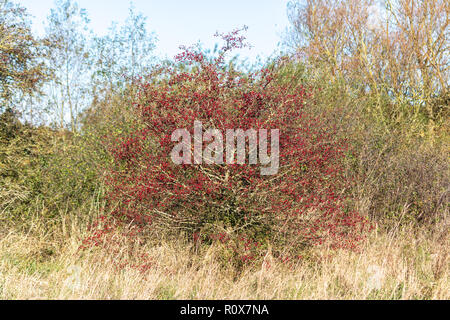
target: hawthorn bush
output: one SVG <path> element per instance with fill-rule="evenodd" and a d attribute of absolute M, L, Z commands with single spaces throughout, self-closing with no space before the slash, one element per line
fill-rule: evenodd
<path fill-rule="evenodd" d="M 354 248 L 370 228 L 367 220 L 352 210 L 345 198 L 345 190 L 350 182 L 344 178 L 343 161 L 346 150 L 345 141 L 336 138 L 335 129 L 309 111 L 313 106 L 306 105 L 305 98 L 312 94 L 307 88 L 278 81 L 272 69 L 264 68 L 250 75 L 233 69 L 225 63 L 225 57 L 232 49 L 245 47 L 245 39 L 237 30 L 228 34 L 220 34 L 225 43 L 216 57 L 209 58 L 194 47 L 187 48 L 175 58 L 179 64 L 157 68 L 150 77 L 151 81 L 141 85 L 135 105 L 136 119 L 135 130 L 116 139 L 111 147 L 114 163 L 107 180 L 110 190 L 108 199 L 111 206 L 111 218 L 116 222 L 134 226 L 140 232 L 153 231 L 182 232 L 197 243 L 219 241 L 225 244 L 243 261 L 253 260 L 262 252 L 261 248 L 270 243 L 280 257 L 299 253 L 301 249 L 318 244 L 326 244 L 336 248 Z M 275 175 L 264 176 L 260 174 L 261 164 L 227 164 L 223 164 L 177 165 L 172 162 L 170 155 L 175 143 L 170 140 L 175 129 L 185 128 L 193 135 L 195 120 L 203 122 L 203 131 L 213 128 L 224 132 L 228 129 L 280 129 L 279 172 Z"/>

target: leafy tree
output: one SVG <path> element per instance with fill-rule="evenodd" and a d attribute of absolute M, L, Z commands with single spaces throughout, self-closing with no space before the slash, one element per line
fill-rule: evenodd
<path fill-rule="evenodd" d="M 40 93 L 42 86 L 51 76 L 50 70 L 45 66 L 44 59 L 47 55 L 49 47 L 49 41 L 35 38 L 32 34 L 30 28 L 29 16 L 24 8 L 14 4 L 8 0 L 0 0 L 0 113 L 9 108 L 19 109 L 19 103 L 25 95 L 31 97 Z M 31 103 L 29 113 L 33 115 L 32 105 Z"/>
<path fill-rule="evenodd" d="M 132 5 L 129 10 L 129 15 L 124 25 L 120 26 L 115 23 L 112 24 L 107 35 L 102 37 L 94 37 L 92 47 L 92 62 L 94 70 L 92 80 L 92 92 L 96 101 L 103 99 L 110 100 L 112 94 L 118 89 L 122 90 L 126 88 L 126 85 L 135 80 L 137 75 L 141 76 L 149 73 L 154 61 L 154 57 L 152 53 L 155 47 L 156 38 L 154 34 L 147 31 L 147 26 L 146 17 L 139 13 L 136 13 Z"/>
<path fill-rule="evenodd" d="M 87 97 L 89 79 L 88 75 L 90 70 L 88 46 L 88 26 L 89 20 L 85 9 L 80 9 L 78 5 L 70 0 L 58 0 L 56 3 L 56 8 L 51 10 L 51 14 L 48 17 L 46 30 L 50 41 L 56 45 L 51 54 L 50 64 L 55 73 L 55 77 L 48 89 L 49 93 L 49 105 L 56 113 L 59 119 L 59 126 L 62 128 L 66 126 L 66 117 L 69 116 L 70 128 L 73 130 L 77 129 L 79 112 L 88 104 Z"/>

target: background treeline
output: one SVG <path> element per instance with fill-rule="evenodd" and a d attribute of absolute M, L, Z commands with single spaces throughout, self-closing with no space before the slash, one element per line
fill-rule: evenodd
<path fill-rule="evenodd" d="M 404 225 L 428 226 L 437 222 L 447 224 L 449 181 L 448 153 L 449 87 L 449 2 L 444 0 L 397 0 L 380 4 L 373 1 L 341 0 L 307 0 L 289 3 L 288 9 L 291 26 L 284 39 L 290 53 L 282 57 L 283 63 L 266 62 L 268 68 L 276 68 L 277 81 L 309 86 L 314 94 L 311 98 L 311 114 L 325 114 L 331 126 L 335 125 L 341 135 L 349 141 L 351 148 L 346 160 L 348 177 L 354 177 L 351 193 L 352 206 L 384 228 L 397 228 Z M 0 214 L 1 226 L 25 227 L 52 233 L 56 230 L 68 233 L 67 222 L 76 220 L 85 226 L 101 212 L 105 190 L 104 177 L 113 160 L 106 147 L 108 142 L 130 130 L 134 122 L 133 104 L 139 84 L 157 63 L 183 67 L 170 61 L 160 61 L 152 54 L 157 37 L 147 31 L 146 18 L 132 9 L 124 25 L 113 24 L 106 36 L 98 37 L 90 31 L 88 14 L 73 1 L 57 1 L 47 20 L 45 34 L 41 39 L 32 34 L 30 18 L 25 9 L 8 0 L 0 0 Z M 379 10 L 378 20 L 374 21 L 373 10 Z"/>
<path fill-rule="evenodd" d="M 108 159 L 102 148 L 101 139 L 113 131 L 120 132 L 122 124 L 129 116 L 136 80 L 150 70 L 155 61 L 153 54 L 156 40 L 155 36 L 147 31 L 146 18 L 130 7 L 128 18 L 122 26 L 114 22 L 105 36 L 96 36 L 89 28 L 88 14 L 73 1 L 56 1 L 47 19 L 44 36 L 40 39 L 32 33 L 30 17 L 24 8 L 8 0 L 1 0 L 0 5 L 0 103 L 1 122 L 0 177 L 1 219 L 17 224 L 30 221 L 30 215 L 51 219 L 42 222 L 59 221 L 62 212 L 82 211 L 86 217 L 86 202 L 101 189 L 102 179 L 98 174 L 103 170 Z"/>

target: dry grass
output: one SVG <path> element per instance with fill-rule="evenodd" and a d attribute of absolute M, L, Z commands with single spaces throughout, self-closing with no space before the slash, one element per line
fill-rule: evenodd
<path fill-rule="evenodd" d="M 11 231 L 3 233 L 0 242 L 0 299 L 7 299 L 450 299 L 447 226 L 442 224 L 439 230 L 423 232 L 400 231 L 390 234 L 373 234 L 360 253 L 345 251 L 334 252 L 326 249 L 316 249 L 308 258 L 290 268 L 278 263 L 268 253 L 263 264 L 238 272 L 223 262 L 221 249 L 217 246 L 205 247 L 195 254 L 191 247 L 181 241 L 164 241 L 159 245 L 142 249 L 150 255 L 155 263 L 150 270 L 144 274 L 133 268 L 116 269 L 114 261 L 102 249 L 83 254 L 77 252 L 80 236 L 71 235 L 60 241 L 50 241 L 44 236 L 33 236 Z"/>

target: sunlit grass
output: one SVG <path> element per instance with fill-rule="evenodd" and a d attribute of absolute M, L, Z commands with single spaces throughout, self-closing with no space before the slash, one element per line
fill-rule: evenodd
<path fill-rule="evenodd" d="M 399 231 L 390 234 L 374 233 L 360 252 L 344 251 L 334 251 L 324 248 L 314 250 L 309 257 L 294 265 L 287 266 L 278 262 L 269 253 L 261 264 L 237 271 L 232 265 L 223 264 L 220 246 L 206 246 L 197 251 L 183 241 L 166 241 L 156 245 L 148 245 L 133 252 L 131 258 L 145 251 L 155 263 L 144 273 L 133 267 L 116 268 L 117 263 L 107 250 L 78 251 L 80 235 L 72 234 L 70 238 L 53 243 L 26 234 L 15 232 L 5 233 L 0 241 L 0 299 L 246 299 L 450 299 L 448 264 L 448 236 L 443 225 L 441 230 L 412 237 L 411 232 Z"/>

